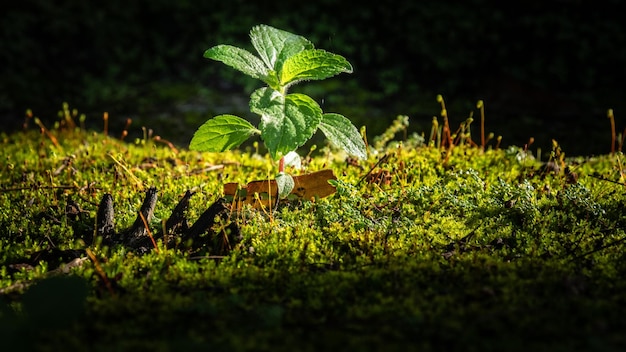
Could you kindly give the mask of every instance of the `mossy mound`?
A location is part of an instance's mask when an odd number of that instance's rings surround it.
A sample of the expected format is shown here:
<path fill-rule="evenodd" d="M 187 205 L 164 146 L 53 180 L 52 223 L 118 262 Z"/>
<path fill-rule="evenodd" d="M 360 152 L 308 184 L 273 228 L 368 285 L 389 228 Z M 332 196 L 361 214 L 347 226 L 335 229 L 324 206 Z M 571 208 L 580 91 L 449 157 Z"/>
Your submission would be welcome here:
<path fill-rule="evenodd" d="M 326 147 L 304 160 L 307 172 L 330 168 L 337 175 L 336 194 L 319 200 L 287 199 L 274 208 L 250 208 L 218 214 L 208 229 L 194 238 L 168 239 L 167 219 L 188 191 L 193 192 L 184 216 L 191 223 L 223 196 L 223 183 L 266 179 L 273 173 L 270 158 L 252 149 L 216 154 L 181 151 L 148 135 L 132 144 L 98 133 L 66 128 L 39 134 L 33 131 L 4 135 L 0 141 L 0 291 L 5 301 L 0 314 L 3 346 L 21 346 L 36 350 L 249 350 L 451 350 L 619 350 L 626 347 L 625 256 L 626 225 L 623 156 L 619 154 L 585 158 L 566 158 L 556 145 L 549 161 L 541 162 L 524 148 L 481 148 L 467 144 L 446 148 L 422 144 L 416 136 L 397 143 L 381 137 L 370 146 L 370 160 L 357 163 Z M 159 194 L 146 230 L 155 240 L 140 252 L 123 241 L 105 241 L 98 229 L 98 209 L 105 194 L 110 194 L 115 204 L 113 236 L 134 225 L 146 193 L 153 186 Z"/>

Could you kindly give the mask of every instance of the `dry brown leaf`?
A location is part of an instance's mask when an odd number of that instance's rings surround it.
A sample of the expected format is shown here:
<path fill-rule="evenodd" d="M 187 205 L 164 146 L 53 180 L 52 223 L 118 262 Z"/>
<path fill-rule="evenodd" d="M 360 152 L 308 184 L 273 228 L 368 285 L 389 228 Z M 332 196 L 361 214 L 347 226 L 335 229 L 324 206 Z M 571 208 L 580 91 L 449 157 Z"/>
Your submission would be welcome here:
<path fill-rule="evenodd" d="M 225 196 L 233 198 L 233 205 L 235 209 L 239 209 L 243 204 L 250 204 L 256 208 L 269 206 L 276 201 L 278 190 L 275 180 L 259 180 L 250 182 L 244 187 L 240 188 L 238 183 L 228 183 L 224 185 L 224 192 Z M 303 175 L 293 176 L 294 184 L 294 188 L 291 194 L 299 198 L 309 200 L 317 198 L 322 198 L 331 195 L 336 191 L 334 187 L 328 183 L 328 180 L 337 180 L 332 170 L 322 170 L 320 171 Z"/>

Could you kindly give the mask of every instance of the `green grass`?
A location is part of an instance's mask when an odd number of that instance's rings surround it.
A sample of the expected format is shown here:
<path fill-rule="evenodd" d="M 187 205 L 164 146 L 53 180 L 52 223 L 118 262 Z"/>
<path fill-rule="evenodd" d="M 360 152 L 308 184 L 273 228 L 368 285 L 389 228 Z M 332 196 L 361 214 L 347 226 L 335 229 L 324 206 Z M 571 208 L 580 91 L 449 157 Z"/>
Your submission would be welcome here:
<path fill-rule="evenodd" d="M 622 154 L 569 159 L 556 147 L 550 160 L 539 161 L 522 148 L 496 149 L 492 144 L 485 150 L 464 144 L 448 150 L 422 145 L 416 136 L 397 143 L 384 136 L 370 142 L 377 147 L 368 160 L 353 165 L 332 148 L 320 147 L 307 162 L 307 172 L 331 167 L 338 177 L 337 193 L 325 199 L 284 201 L 276 210 L 247 208 L 216 220 L 210 233 L 221 236 L 232 223 L 240 230 L 222 250 L 207 233 L 194 242 L 169 246 L 157 239 L 157 248 L 143 255 L 121 245 L 107 245 L 93 236 L 98 204 L 106 192 L 114 198 L 116 232 L 132 226 L 148 186 L 158 188 L 158 201 L 149 227 L 156 236 L 186 190 L 194 191 L 186 216 L 191 224 L 222 195 L 222 184 L 263 179 L 272 174 L 270 158 L 251 149 L 217 154 L 176 150 L 151 138 L 127 142 L 95 132 L 62 128 L 49 131 L 58 142 L 33 130 L 0 137 L 0 293 L 1 349 L 120 351 L 157 351 L 224 350 L 244 351 L 395 350 L 619 351 L 626 347 L 626 314 L 625 195 Z M 32 257 L 33 253 L 63 253 L 77 249 L 81 264 L 61 273 L 59 268 L 70 260 L 49 255 L 43 261 Z M 68 204 L 78 204 L 83 211 L 76 215 L 68 213 Z M 378 179 L 367 175 L 388 175 Z"/>

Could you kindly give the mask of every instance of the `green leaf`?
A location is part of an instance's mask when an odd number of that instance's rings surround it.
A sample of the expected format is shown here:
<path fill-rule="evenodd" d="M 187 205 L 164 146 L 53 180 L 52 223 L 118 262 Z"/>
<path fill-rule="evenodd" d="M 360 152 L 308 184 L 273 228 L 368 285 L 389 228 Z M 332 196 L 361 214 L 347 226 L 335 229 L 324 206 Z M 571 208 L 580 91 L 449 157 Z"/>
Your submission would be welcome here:
<path fill-rule="evenodd" d="M 367 157 L 365 144 L 357 128 L 349 120 L 340 114 L 332 113 L 323 114 L 323 118 L 319 126 L 322 131 L 331 142 L 351 155 L 363 159 Z"/>
<path fill-rule="evenodd" d="M 254 78 L 262 80 L 269 85 L 274 85 L 277 81 L 276 73 L 265 65 L 262 61 L 247 50 L 228 45 L 217 45 L 205 51 L 204 57 L 222 62 L 227 65 L 244 73 Z"/>
<path fill-rule="evenodd" d="M 307 39 L 301 36 L 297 35 L 265 25 L 259 25 L 252 28 L 250 35 L 251 41 L 263 61 L 268 68 L 272 69 L 276 72 L 280 72 L 284 61 L 297 53 L 307 49 L 314 49 L 313 44 Z"/>
<path fill-rule="evenodd" d="M 276 182 L 278 190 L 278 198 L 283 199 L 287 197 L 292 191 L 295 186 L 294 180 L 292 176 L 284 172 L 280 172 L 276 177 Z"/>
<path fill-rule="evenodd" d="M 279 71 L 281 86 L 303 80 L 322 80 L 331 77 L 340 73 L 351 73 L 353 69 L 350 63 L 342 56 L 319 49 L 309 49 L 298 53 L 290 57 L 285 61 L 281 71 Z"/>
<path fill-rule="evenodd" d="M 252 135 L 259 132 L 247 121 L 234 115 L 219 115 L 205 122 L 194 134 L 190 143 L 189 149 L 198 151 L 219 152 L 231 149 L 237 147 Z"/>
<path fill-rule="evenodd" d="M 314 100 L 304 94 L 291 94 L 284 96 L 279 92 L 269 88 L 262 88 L 257 90 L 251 95 L 250 106 L 251 111 L 262 116 L 259 125 L 261 136 L 273 159 L 277 159 L 301 146 L 315 133 L 322 118 L 322 110 Z"/>

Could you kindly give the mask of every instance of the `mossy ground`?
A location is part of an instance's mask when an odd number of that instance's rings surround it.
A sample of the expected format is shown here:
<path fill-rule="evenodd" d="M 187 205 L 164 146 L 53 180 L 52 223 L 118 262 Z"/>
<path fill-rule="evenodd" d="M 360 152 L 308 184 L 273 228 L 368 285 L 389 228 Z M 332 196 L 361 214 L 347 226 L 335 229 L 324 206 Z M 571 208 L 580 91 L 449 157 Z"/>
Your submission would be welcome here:
<path fill-rule="evenodd" d="M 276 209 L 245 209 L 215 223 L 217 233 L 236 222 L 241 236 L 218 252 L 211 246 L 191 248 L 184 243 L 169 249 L 159 240 L 156 248 L 143 256 L 121 246 L 103 246 L 98 238 L 92 239 L 98 204 L 105 192 L 113 195 L 116 230 L 131 226 L 148 187 L 157 187 L 159 196 L 150 229 L 156 233 L 186 190 L 194 191 L 186 217 L 192 221 L 222 195 L 222 184 L 265 179 L 274 172 L 271 160 L 252 149 L 216 154 L 177 150 L 148 137 L 130 143 L 93 131 L 52 129 L 56 142 L 35 130 L 2 136 L 0 143 L 0 287 L 3 299 L 0 315 L 1 346 L 35 350 L 109 351 L 272 350 L 492 350 L 525 351 L 620 350 L 626 347 L 626 314 L 625 195 L 622 154 L 583 158 L 563 158 L 557 148 L 549 162 L 541 162 L 521 148 L 487 149 L 461 145 L 449 150 L 422 145 L 417 138 L 387 143 L 384 137 L 368 161 L 353 163 L 327 147 L 306 159 L 307 172 L 331 167 L 338 177 L 336 194 L 323 199 L 283 201 Z M 56 272 L 63 260 L 32 261 L 32 253 L 53 248 L 63 250 L 88 248 L 91 254 L 66 273 Z"/>

